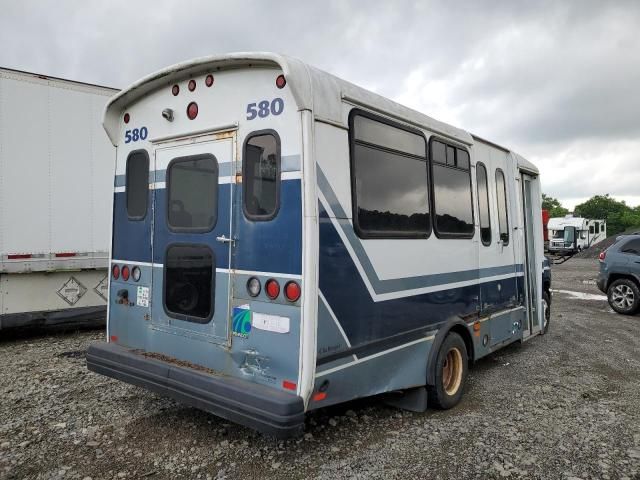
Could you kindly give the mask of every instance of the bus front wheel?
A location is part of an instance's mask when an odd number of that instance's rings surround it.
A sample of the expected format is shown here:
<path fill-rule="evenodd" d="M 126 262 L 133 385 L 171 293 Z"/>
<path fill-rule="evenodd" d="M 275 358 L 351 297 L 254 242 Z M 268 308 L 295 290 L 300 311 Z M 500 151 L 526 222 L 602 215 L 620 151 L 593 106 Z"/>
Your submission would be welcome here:
<path fill-rule="evenodd" d="M 468 357 L 465 342 L 456 332 L 450 332 L 441 345 L 436 358 L 435 373 L 435 385 L 427 385 L 428 393 L 428 402 L 437 408 L 442 409 L 449 409 L 458 404 L 462 396 L 467 374 L 468 366 Z"/>

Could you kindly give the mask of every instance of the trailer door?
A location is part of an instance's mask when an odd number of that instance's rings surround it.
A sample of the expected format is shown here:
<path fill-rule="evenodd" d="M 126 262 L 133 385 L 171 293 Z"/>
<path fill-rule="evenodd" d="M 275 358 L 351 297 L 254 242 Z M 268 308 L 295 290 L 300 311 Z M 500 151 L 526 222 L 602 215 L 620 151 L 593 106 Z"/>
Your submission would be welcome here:
<path fill-rule="evenodd" d="M 184 145 L 163 146 L 155 151 L 153 251 L 152 321 L 155 328 L 167 330 L 174 334 L 194 336 L 216 343 L 227 344 L 229 340 L 229 267 L 232 232 L 231 227 L 232 191 L 231 176 L 234 144 L 233 137 Z"/>

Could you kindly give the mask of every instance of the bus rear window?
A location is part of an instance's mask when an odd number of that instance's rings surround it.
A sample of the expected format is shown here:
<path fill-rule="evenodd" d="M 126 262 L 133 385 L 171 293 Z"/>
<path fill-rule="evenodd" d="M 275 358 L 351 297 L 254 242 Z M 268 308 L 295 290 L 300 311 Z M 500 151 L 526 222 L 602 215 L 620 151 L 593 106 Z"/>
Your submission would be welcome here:
<path fill-rule="evenodd" d="M 277 214 L 279 207 L 280 181 L 280 142 L 276 132 L 272 131 L 252 132 L 245 142 L 243 157 L 243 175 L 244 209 L 246 217 L 252 220 L 264 221 L 273 219 Z"/>
<path fill-rule="evenodd" d="M 137 150 L 130 153 L 127 159 L 126 168 L 126 202 L 127 214 L 130 220 L 143 220 L 146 216 L 148 199 L 149 179 L 149 158 L 146 150 Z"/>
<path fill-rule="evenodd" d="M 173 245 L 167 250 L 165 266 L 165 286 L 164 293 L 166 310 L 173 316 L 177 318 L 198 323 L 207 323 L 211 318 L 213 311 L 214 274 L 215 266 L 212 252 L 207 246 L 193 245 Z"/>
<path fill-rule="evenodd" d="M 218 164 L 216 159 L 211 153 L 177 158 L 171 161 L 167 170 L 168 212 L 168 225 L 173 231 L 192 232 L 207 232 L 213 229 L 217 221 L 218 185 Z"/>

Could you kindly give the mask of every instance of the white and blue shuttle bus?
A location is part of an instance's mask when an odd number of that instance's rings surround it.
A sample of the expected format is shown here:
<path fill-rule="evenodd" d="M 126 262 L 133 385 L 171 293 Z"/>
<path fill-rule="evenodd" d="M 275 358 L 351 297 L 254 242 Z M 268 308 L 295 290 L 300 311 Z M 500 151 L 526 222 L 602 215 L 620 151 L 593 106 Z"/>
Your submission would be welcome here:
<path fill-rule="evenodd" d="M 195 59 L 154 73 L 116 94 L 105 108 L 104 127 L 117 149 L 107 341 L 90 346 L 87 356 L 88 369 L 148 389 L 281 438 L 302 433 L 305 412 L 352 399 L 389 392 L 405 392 L 397 402 L 413 408 L 456 406 L 463 392 L 468 365 L 500 347 L 541 334 L 543 324 L 541 192 L 537 168 L 521 156 L 288 57 L 269 53 L 242 53 Z"/>

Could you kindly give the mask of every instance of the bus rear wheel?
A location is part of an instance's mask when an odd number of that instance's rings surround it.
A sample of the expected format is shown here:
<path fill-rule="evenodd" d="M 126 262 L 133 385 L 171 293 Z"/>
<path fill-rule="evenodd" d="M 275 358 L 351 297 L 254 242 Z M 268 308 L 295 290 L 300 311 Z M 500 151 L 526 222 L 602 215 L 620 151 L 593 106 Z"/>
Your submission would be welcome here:
<path fill-rule="evenodd" d="M 428 400 L 430 404 L 440 409 L 449 409 L 458 404 L 462 396 L 467 374 L 468 366 L 468 357 L 465 343 L 461 337 L 456 332 L 450 332 L 441 345 L 436 358 L 435 373 L 435 386 L 428 385 Z"/>

